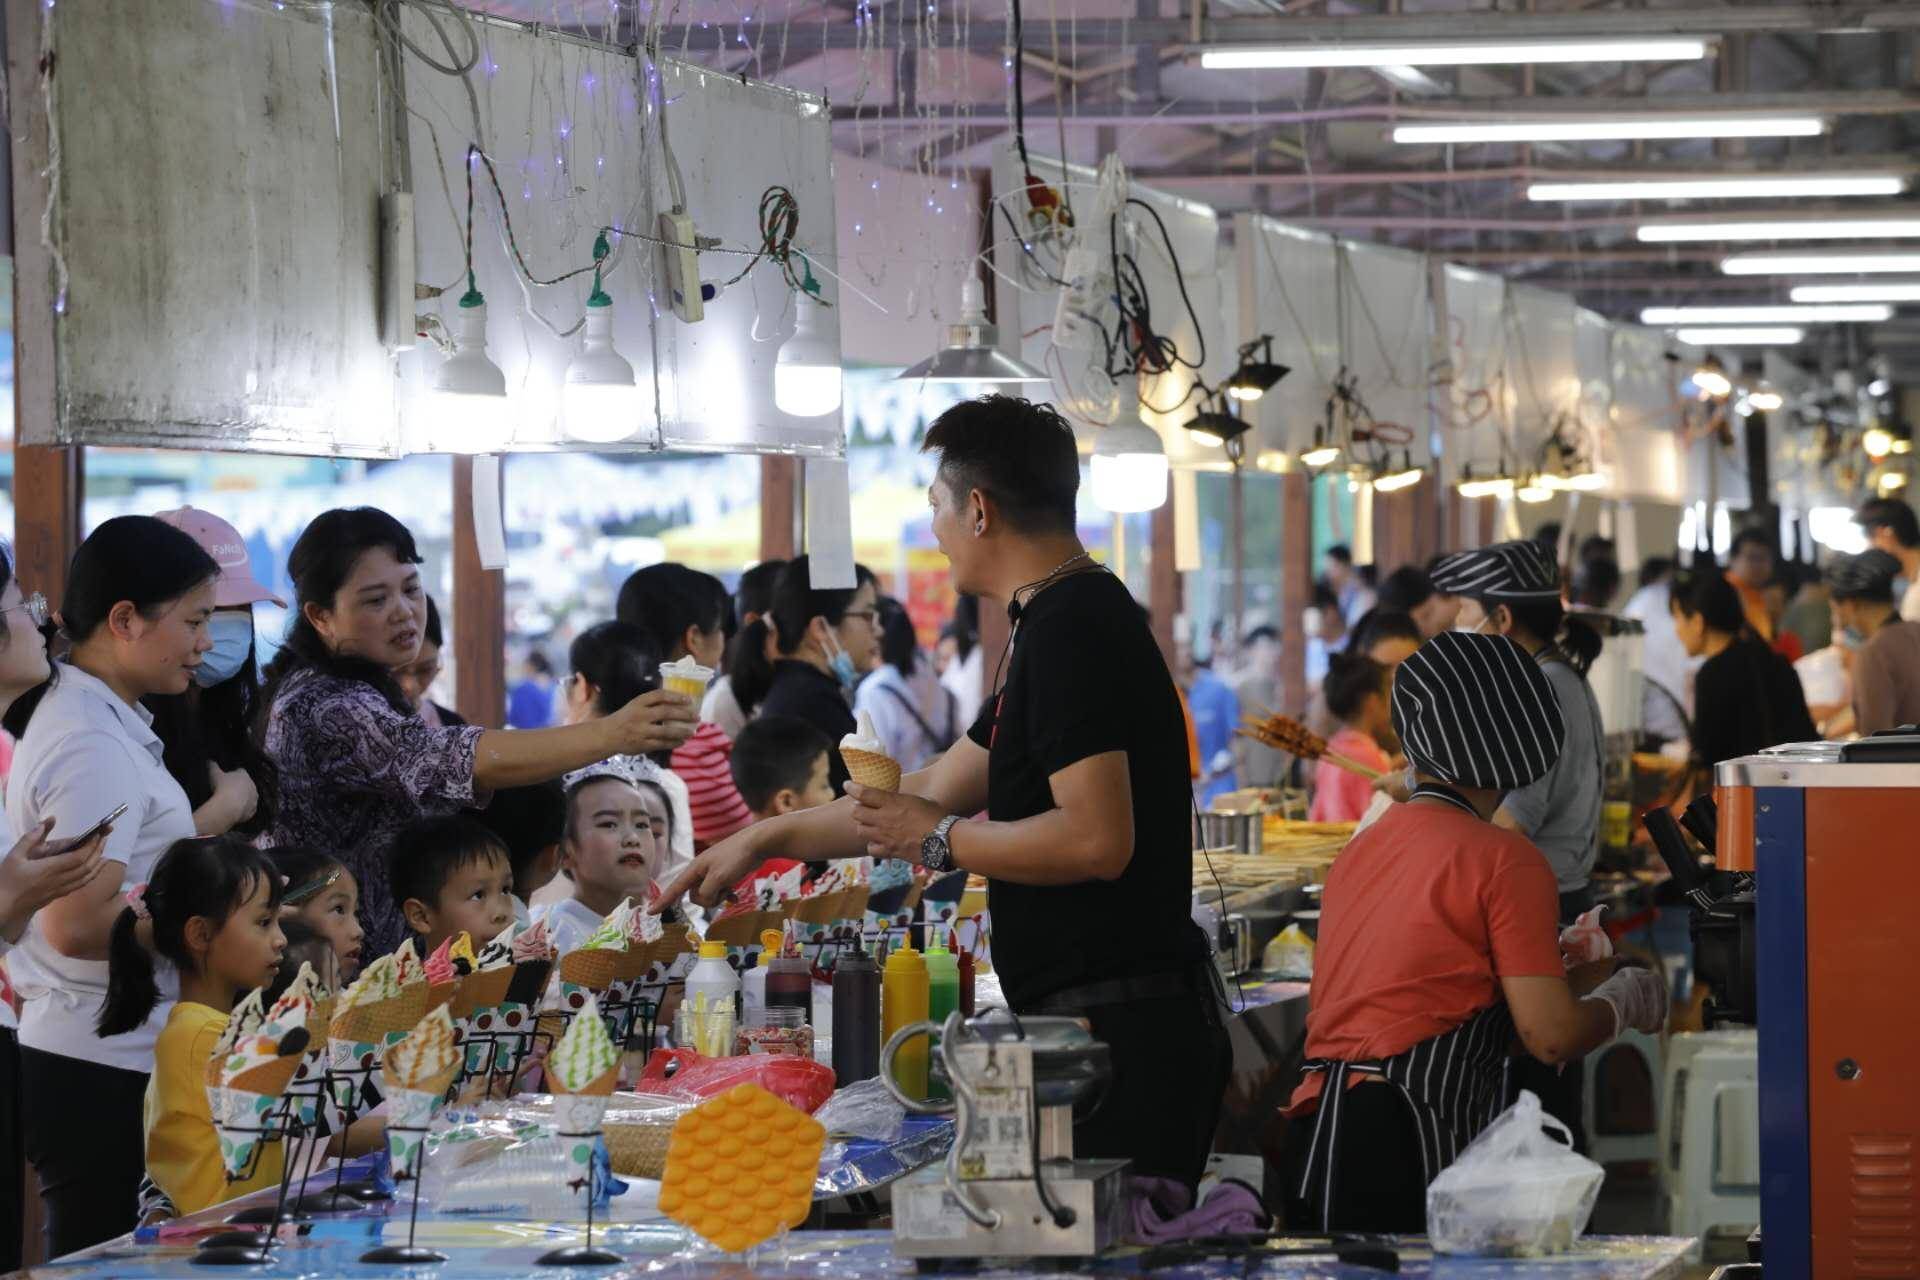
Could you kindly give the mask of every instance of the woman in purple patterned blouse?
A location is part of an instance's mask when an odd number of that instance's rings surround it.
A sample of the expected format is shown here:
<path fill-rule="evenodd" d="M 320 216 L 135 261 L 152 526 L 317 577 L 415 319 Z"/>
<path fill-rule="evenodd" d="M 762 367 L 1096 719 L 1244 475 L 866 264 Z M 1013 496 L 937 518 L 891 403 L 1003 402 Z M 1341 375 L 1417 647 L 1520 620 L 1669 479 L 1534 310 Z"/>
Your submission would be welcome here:
<path fill-rule="evenodd" d="M 424 631 L 426 610 L 415 543 L 406 527 L 385 512 L 366 507 L 326 511 L 308 526 L 288 556 L 299 609 L 284 647 L 268 670 L 262 743 L 282 776 L 280 810 L 271 834 L 274 843 L 312 846 L 334 853 L 359 881 L 360 913 L 368 959 L 393 950 L 405 934 L 400 914 L 391 897 L 386 860 L 395 833 L 415 819 L 483 805 L 490 789 L 538 783 L 614 755 L 667 751 L 685 741 L 697 723 L 695 710 L 686 698 L 660 691 L 637 698 L 612 717 L 575 726 L 531 731 L 499 731 L 476 726 L 430 727 L 407 701 L 390 673 L 415 661 Z"/>

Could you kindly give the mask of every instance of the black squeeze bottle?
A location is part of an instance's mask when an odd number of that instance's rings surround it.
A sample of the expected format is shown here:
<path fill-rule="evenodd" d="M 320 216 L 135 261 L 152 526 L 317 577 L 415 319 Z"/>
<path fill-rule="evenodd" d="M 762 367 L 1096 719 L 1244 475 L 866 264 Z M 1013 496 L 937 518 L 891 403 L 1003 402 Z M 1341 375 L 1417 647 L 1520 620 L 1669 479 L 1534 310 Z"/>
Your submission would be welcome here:
<path fill-rule="evenodd" d="M 838 1088 L 879 1075 L 881 1015 L 881 973 L 873 957 L 856 947 L 838 957 L 833 979 L 833 1067 Z"/>

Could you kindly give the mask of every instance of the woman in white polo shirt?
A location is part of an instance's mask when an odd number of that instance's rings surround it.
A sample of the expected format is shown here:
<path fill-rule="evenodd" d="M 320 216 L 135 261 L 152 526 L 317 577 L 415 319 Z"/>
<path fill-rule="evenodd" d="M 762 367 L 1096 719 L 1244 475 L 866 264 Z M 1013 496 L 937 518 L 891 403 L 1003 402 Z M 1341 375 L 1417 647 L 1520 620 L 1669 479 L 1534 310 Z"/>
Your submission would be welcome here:
<path fill-rule="evenodd" d="M 149 516 L 125 516 L 105 522 L 88 537 L 74 556 L 58 618 L 73 647 L 48 684 L 18 700 L 7 719 L 20 738 L 7 787 L 7 817 L 15 838 L 53 818 L 54 837 L 79 835 L 125 804 L 107 839 L 103 875 L 39 911 L 8 962 L 20 998 L 21 1100 L 25 1153 L 39 1175 L 50 1259 L 132 1229 L 143 1168 L 142 1109 L 157 1034 L 171 1008 L 172 973 L 162 976 L 163 999 L 145 1025 L 122 1035 L 100 1038 L 94 1030 L 107 987 L 107 939 L 129 888 L 144 882 L 151 866 L 172 842 L 196 835 L 192 806 L 162 762 L 163 749 L 140 699 L 184 692 L 210 642 L 207 632 L 219 567 L 191 536 Z"/>

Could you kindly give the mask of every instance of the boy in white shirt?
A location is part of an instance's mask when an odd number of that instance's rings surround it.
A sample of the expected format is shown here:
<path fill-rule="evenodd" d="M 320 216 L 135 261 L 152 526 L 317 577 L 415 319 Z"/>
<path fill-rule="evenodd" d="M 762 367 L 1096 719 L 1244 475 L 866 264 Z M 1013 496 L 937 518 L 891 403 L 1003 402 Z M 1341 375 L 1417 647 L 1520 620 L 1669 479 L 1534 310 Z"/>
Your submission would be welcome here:
<path fill-rule="evenodd" d="M 560 875 L 572 884 L 572 896 L 543 909 L 535 908 L 535 919 L 545 919 L 554 946 L 563 954 L 576 948 L 625 898 L 644 904 L 663 860 L 663 851 L 654 839 L 646 798 L 625 761 L 617 758 L 579 771 L 566 777 L 566 825 L 561 847 Z"/>

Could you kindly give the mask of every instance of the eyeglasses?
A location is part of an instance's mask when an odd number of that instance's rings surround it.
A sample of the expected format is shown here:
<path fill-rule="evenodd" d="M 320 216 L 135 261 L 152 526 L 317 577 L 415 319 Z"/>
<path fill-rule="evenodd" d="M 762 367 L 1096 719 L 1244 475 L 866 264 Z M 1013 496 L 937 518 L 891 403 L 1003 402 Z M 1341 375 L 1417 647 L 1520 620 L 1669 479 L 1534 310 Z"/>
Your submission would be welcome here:
<path fill-rule="evenodd" d="M 24 610 L 35 628 L 45 628 L 50 622 L 50 613 L 48 603 L 41 593 L 36 592 L 24 598 L 20 604 L 0 611 L 0 613 Z"/>

